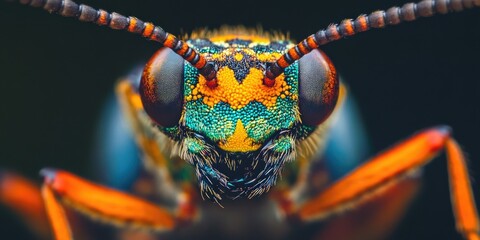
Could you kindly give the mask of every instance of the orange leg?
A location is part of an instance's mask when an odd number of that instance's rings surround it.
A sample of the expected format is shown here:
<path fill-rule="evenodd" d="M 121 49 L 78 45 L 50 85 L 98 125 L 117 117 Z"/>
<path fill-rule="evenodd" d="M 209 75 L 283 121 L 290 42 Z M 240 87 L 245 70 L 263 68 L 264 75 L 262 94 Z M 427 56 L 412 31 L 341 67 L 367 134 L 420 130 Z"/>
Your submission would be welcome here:
<path fill-rule="evenodd" d="M 76 210 L 93 218 L 109 223 L 122 226 L 155 230 L 159 231 L 164 230 L 170 230 L 177 226 L 178 218 L 164 209 L 151 203 L 133 196 L 86 181 L 66 171 L 46 169 L 40 172 L 45 178 L 44 185 L 42 188 L 42 193 L 47 211 L 56 240 L 72 239 L 68 222 L 59 200 Z M 186 216 L 180 215 L 181 221 Z M 182 205 L 179 212 L 183 214 Z"/>
<path fill-rule="evenodd" d="M 479 239 L 479 220 L 472 193 L 468 173 L 463 154 L 458 145 L 450 136 L 450 129 L 446 127 L 436 127 L 419 133 L 375 157 L 329 187 L 317 196 L 300 206 L 294 214 L 303 221 L 307 221 L 324 218 L 328 216 L 354 207 L 387 189 L 396 183 L 427 163 L 444 148 L 447 154 L 451 196 L 453 208 L 456 220 L 457 229 L 465 238 L 470 240 Z"/>
<path fill-rule="evenodd" d="M 50 239 L 50 234 L 49 227 L 46 221 L 47 217 L 43 204 L 40 192 L 36 184 L 25 178 L 11 172 L 0 172 L 0 202 L 21 216 L 22 219 L 26 222 L 28 227 L 39 237 L 42 239 Z"/>
<path fill-rule="evenodd" d="M 414 176 L 402 180 L 390 187 L 380 194 L 375 196 L 371 199 L 345 214 L 333 218 L 326 221 L 322 227 L 318 232 L 313 239 L 357 240 L 363 240 L 367 239 L 372 240 L 383 239 L 387 239 L 402 218 L 405 214 L 408 207 L 416 195 L 420 188 L 421 182 L 420 176 Z"/>

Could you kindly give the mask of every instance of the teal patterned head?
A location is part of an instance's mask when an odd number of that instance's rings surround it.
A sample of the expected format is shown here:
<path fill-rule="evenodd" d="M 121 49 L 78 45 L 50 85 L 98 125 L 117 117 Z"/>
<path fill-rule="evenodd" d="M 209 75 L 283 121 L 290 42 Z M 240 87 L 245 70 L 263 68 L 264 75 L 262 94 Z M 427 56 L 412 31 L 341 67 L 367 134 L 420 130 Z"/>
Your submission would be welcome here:
<path fill-rule="evenodd" d="M 145 69 L 140 88 L 140 93 L 145 110 L 157 125 L 161 131 L 179 144 L 180 156 L 194 166 L 204 196 L 217 201 L 224 196 L 235 198 L 241 196 L 253 197 L 266 191 L 275 183 L 284 164 L 296 159 L 298 144 L 309 136 L 333 111 L 338 97 L 339 87 L 335 69 L 326 56 L 318 51 L 314 51 L 288 67 L 270 84 L 265 84 L 265 72 L 269 64 L 275 61 L 294 45 L 289 41 L 268 35 L 264 36 L 243 32 L 229 31 L 202 37 L 197 37 L 187 41 L 188 45 L 197 51 L 216 66 L 215 86 L 210 83 L 197 69 L 167 49 L 160 50 L 151 60 Z"/>

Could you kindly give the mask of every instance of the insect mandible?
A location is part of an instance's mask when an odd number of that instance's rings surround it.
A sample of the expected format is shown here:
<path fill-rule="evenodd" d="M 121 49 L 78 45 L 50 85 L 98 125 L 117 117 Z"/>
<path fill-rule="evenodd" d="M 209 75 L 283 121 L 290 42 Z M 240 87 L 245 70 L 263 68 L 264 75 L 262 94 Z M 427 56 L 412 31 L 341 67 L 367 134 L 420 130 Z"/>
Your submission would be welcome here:
<path fill-rule="evenodd" d="M 428 122 L 424 124 L 420 124 L 420 126 L 416 125 L 411 126 L 409 129 L 404 129 L 404 131 L 393 133 L 389 140 L 381 144 L 382 145 L 378 144 L 380 148 L 387 147 L 391 141 L 392 143 L 394 139 L 398 139 L 402 137 L 407 135 L 415 129 L 418 129 L 424 126 L 429 126 L 430 122 Z M 388 31 L 386 31 L 379 31 L 377 32 L 369 33 L 364 35 L 360 35 L 357 37 L 363 38 L 363 37 L 368 35 L 369 34 L 378 34 L 375 38 L 376 40 L 377 38 L 379 42 L 383 42 L 381 38 L 378 37 L 386 33 L 383 33 Z M 72 46 L 71 51 L 76 52 L 75 54 L 79 54 L 77 53 L 83 51 L 82 47 L 78 44 L 75 44 L 75 46 Z M 351 13 L 353 14 L 347 14 L 347 16 L 354 16 L 358 14 L 360 12 L 368 12 L 369 9 L 374 9 L 378 7 L 376 6 L 374 7 L 366 8 L 365 11 L 355 11 Z M 394 86 L 398 86 L 399 84 L 393 81 L 393 83 L 388 80 L 390 78 L 386 77 L 383 81 L 385 85 L 386 86 L 390 86 L 388 85 L 394 84 Z M 97 82 L 100 84 L 99 81 L 94 81 L 89 84 L 89 88 L 96 88 L 96 86 Z M 346 75 L 351 77 L 346 80 L 352 79 L 351 82 L 355 82 L 356 81 L 352 81 L 355 75 L 346 71 L 348 72 L 344 73 L 349 75 Z M 408 26 L 404 26 L 402 25 L 398 27 L 401 28 L 405 29 L 412 26 L 413 25 L 418 24 L 416 23 L 414 24 L 405 24 Z M 425 81 L 428 79 L 424 79 L 422 80 L 410 80 L 415 84 L 421 84 L 421 81 Z M 318 30 L 316 24 L 311 28 L 314 30 L 306 31 L 304 32 L 308 33 L 313 32 L 317 30 Z M 49 163 L 46 165 L 58 166 L 62 167 L 62 165 L 60 165 L 65 163 Z M 345 44 L 341 46 L 346 46 L 348 45 L 347 41 L 346 41 L 341 41 L 337 43 L 334 44 Z M 368 79 L 361 78 L 362 80 L 361 79 L 362 84 L 368 84 Z M 401 127 L 406 124 L 402 123 L 395 123 L 395 127 Z M 367 59 L 371 59 L 376 57 L 371 57 L 374 56 L 378 56 L 378 54 L 372 54 L 374 55 L 370 56 L 364 58 Z M 297 39 L 301 39 L 305 34 L 301 35 L 297 34 L 295 35 L 300 37 L 296 37 Z M 113 57 L 104 57 L 103 59 L 107 63 L 107 59 L 111 59 Z M 391 57 L 389 54 L 389 58 L 394 58 L 397 56 L 393 53 Z M 168 30 L 174 28 L 166 27 L 163 25 L 161 26 Z M 397 29 L 395 28 L 389 28 L 392 30 L 388 30 L 391 31 L 399 31 L 394 29 Z M 351 38 L 353 39 L 347 40 L 350 41 L 356 41 L 355 39 L 356 37 Z M 336 17 L 343 17 L 346 15 L 344 14 L 340 15 Z M 48 83 L 46 82 L 42 82 L 42 85 L 47 85 Z M 405 95 L 408 95 L 408 90 L 407 92 L 403 91 Z M 454 124 L 451 125 L 455 127 L 456 130 L 457 128 L 458 127 Z M 328 54 L 332 56 L 330 57 L 335 57 L 335 55 L 333 54 Z M 401 45 L 403 44 L 397 42 L 396 45 Z M 355 87 L 352 87 L 355 94 L 355 91 L 356 93 Z M 338 65 L 338 61 L 334 61 L 335 64 Z M 66 48 L 67 46 L 63 45 L 59 45 Z M 422 100 L 417 100 L 421 103 L 418 104 L 421 104 Z M 117 39 L 114 41 L 119 41 L 118 38 L 114 38 Z M 121 49 L 116 49 L 121 52 L 122 52 Z M 148 19 L 147 17 L 143 17 L 141 18 Z M 455 17 L 459 17 L 457 13 Z M 131 64 L 129 63 L 125 63 L 125 65 Z M 48 70 L 48 72 L 54 71 L 52 70 Z M 138 42 L 137 45 L 135 48 L 138 48 Z M 450 111 L 450 109 L 446 110 L 444 111 Z M 119 75 L 114 73 L 113 75 Z M 85 86 L 79 86 L 81 88 Z M 393 89 L 389 91 L 393 92 Z M 384 121 L 388 122 L 388 119 Z M 413 53 L 411 56 L 414 57 Z M 413 77 L 409 79 L 413 79 L 414 75 Z M 88 99 L 84 101 L 89 101 Z M 437 160 L 439 162 L 443 162 L 438 160 Z M 355 83 L 351 83 L 352 85 Z M 329 44 L 328 46 L 325 47 L 329 47 Z M 84 93 L 87 92 L 86 90 Z M 54 22 L 54 20 L 51 21 Z M 448 45 L 445 46 L 448 47 Z M 56 47 L 59 48 L 59 46 Z M 358 55 L 357 58 L 359 58 Z M 391 124 L 390 127 L 392 127 Z M 389 6 L 384 6 L 387 7 Z M 113 9 L 115 8 L 110 8 Z M 123 11 L 118 11 L 121 12 Z M 441 16 L 440 19 L 442 18 Z M 427 21 L 429 20 L 424 20 Z M 440 21 L 442 20 L 437 20 Z M 325 22 L 328 23 L 330 22 Z M 325 25 L 327 24 L 322 24 Z M 433 25 L 435 24 L 430 24 Z M 431 25 L 426 25 L 429 26 Z M 140 39 L 139 42 L 141 41 Z M 152 46 L 154 45 L 153 43 Z M 400 47 L 402 46 L 397 46 Z M 41 164 L 44 165 L 46 164 Z"/>

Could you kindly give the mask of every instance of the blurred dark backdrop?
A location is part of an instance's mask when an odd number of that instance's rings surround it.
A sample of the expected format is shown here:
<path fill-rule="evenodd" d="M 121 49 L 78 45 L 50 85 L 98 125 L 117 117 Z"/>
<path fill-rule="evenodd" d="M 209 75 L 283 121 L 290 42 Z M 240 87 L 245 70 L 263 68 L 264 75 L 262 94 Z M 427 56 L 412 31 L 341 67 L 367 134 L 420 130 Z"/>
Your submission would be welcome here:
<path fill-rule="evenodd" d="M 19 5 L 0 2 L 0 20 L 2 24 L 0 38 L 0 167 L 17 171 L 39 181 L 38 170 L 45 166 L 61 168 L 92 178 L 92 164 L 89 160 L 97 119 L 105 99 L 112 92 L 115 81 L 140 62 L 145 62 L 159 46 L 140 37 L 57 16 L 51 16 L 43 11 Z M 435 17 L 361 34 L 353 38 L 332 43 L 322 48 L 330 57 L 349 86 L 351 93 L 357 98 L 374 150 L 378 151 L 420 129 L 439 124 L 447 124 L 453 127 L 455 136 L 469 154 L 472 176 L 478 182 L 480 178 L 480 152 L 479 146 L 480 126 L 480 31 L 479 27 L 480 9 Z M 189 5 L 182 1 L 105 1 L 83 1 L 93 6 L 134 16 L 146 21 L 152 21 L 172 33 L 180 35 L 201 27 L 217 28 L 222 25 L 242 25 L 254 27 L 260 24 L 265 29 L 289 32 L 293 39 L 300 40 L 332 22 L 336 22 L 378 9 L 385 9 L 393 5 L 402 5 L 405 1 L 372 1 L 344 0 L 323 2 L 318 1 L 313 5 L 304 1 L 281 4 L 275 1 L 238 2 L 228 1 L 216 2 L 198 1 Z M 424 189 L 395 233 L 393 239 L 461 239 L 455 230 L 449 197 L 445 157 L 441 156 L 426 168 Z M 11 213 L 0 207 L 0 239 L 29 239 L 29 235 Z M 480 200 L 479 185 L 475 183 L 476 197 Z"/>

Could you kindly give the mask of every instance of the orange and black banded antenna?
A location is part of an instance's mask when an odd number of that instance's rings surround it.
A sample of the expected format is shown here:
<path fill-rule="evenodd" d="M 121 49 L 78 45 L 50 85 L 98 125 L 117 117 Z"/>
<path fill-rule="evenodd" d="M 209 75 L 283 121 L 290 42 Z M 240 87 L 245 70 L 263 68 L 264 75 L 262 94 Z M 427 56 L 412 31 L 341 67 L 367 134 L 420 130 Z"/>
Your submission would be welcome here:
<path fill-rule="evenodd" d="M 82 4 L 78 4 L 70 0 L 10 0 L 10 2 L 17 1 L 25 5 L 29 5 L 33 7 L 42 8 L 51 13 L 55 13 L 65 17 L 73 17 L 84 22 L 92 22 L 102 26 L 106 26 L 112 29 L 121 30 L 125 30 L 132 33 L 138 34 L 150 40 L 158 42 L 171 49 L 195 67 L 211 84 L 215 85 L 215 81 L 216 71 L 214 63 L 207 61 L 204 56 L 200 54 L 190 47 L 183 41 L 150 22 L 145 22 L 135 17 L 130 16 L 126 17 L 115 12 L 110 13 L 101 9 L 95 9 L 87 5 Z"/>
<path fill-rule="evenodd" d="M 267 67 L 264 84 L 268 86 L 273 86 L 275 78 L 281 74 L 286 68 L 306 54 L 322 45 L 362 32 L 375 28 L 382 28 L 388 25 L 396 25 L 402 22 L 409 21 L 413 21 L 421 17 L 429 17 L 438 13 L 443 14 L 454 11 L 458 12 L 466 9 L 480 6 L 480 0 L 425 0 L 418 3 L 407 3 L 400 7 L 392 7 L 385 11 L 381 10 L 373 12 L 368 15 L 363 14 L 355 19 L 345 19 L 339 24 L 331 24 L 328 28 L 320 30 L 314 34 L 311 35 L 290 49 L 275 62 L 271 64 Z"/>

